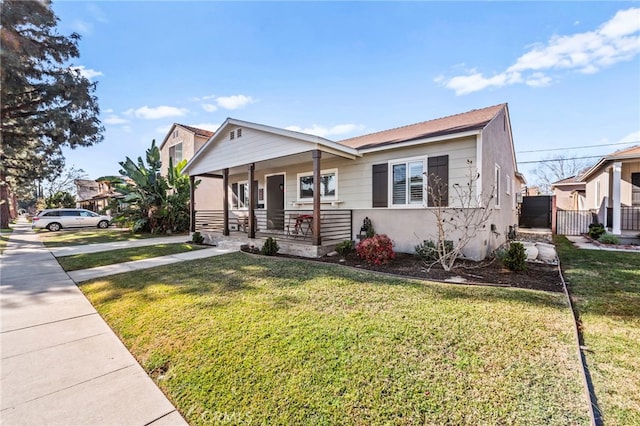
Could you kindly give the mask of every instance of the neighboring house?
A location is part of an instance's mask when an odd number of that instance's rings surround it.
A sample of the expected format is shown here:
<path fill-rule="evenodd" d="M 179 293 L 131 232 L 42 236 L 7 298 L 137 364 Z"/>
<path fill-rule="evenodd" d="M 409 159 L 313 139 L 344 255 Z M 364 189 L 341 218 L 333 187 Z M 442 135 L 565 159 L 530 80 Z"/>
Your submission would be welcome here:
<path fill-rule="evenodd" d="M 245 240 L 258 246 L 252 239 L 275 235 L 283 251 L 313 257 L 329 252 L 340 240 L 358 240 L 364 219 L 369 217 L 376 232 L 388 235 L 394 242 L 396 251 L 413 253 L 415 245 L 429 239 L 437 240 L 436 218 L 431 212 L 433 201 L 425 188 L 426 176 L 437 175 L 446 186 L 443 202 L 452 208 L 462 206 L 454 194 L 457 188 L 465 188 L 469 179 L 469 160 L 472 165 L 471 173 L 480 172 L 473 188 L 474 198 L 493 193 L 491 219 L 484 230 L 463 250 L 466 256 L 477 259 L 483 258 L 506 240 L 509 227 L 517 223 L 517 200 L 524 178 L 517 172 L 508 107 L 506 103 L 468 112 L 339 141 L 274 127 L 228 118 L 186 166 L 185 171 L 190 177 L 217 176 L 223 184 L 223 211 L 206 215 L 196 211 L 193 231 L 199 231 L 215 241 L 244 235 Z"/>
<path fill-rule="evenodd" d="M 613 234 L 619 235 L 625 231 L 636 233 L 640 230 L 640 146 L 633 147 L 617 151 L 601 158 L 596 164 L 579 177 L 579 182 L 586 184 L 586 196 L 585 203 L 587 209 L 595 209 L 598 213 L 598 220 L 609 228 Z"/>
<path fill-rule="evenodd" d="M 76 190 L 77 196 L 76 207 L 93 211 L 97 213 L 106 211 L 110 201 L 113 199 L 122 197 L 121 195 L 113 190 L 109 181 L 105 180 L 99 180 L 75 179 Z"/>
<path fill-rule="evenodd" d="M 551 188 L 556 199 L 556 208 L 559 210 L 587 210 L 585 199 L 586 186 L 585 182 L 579 181 L 579 176 L 571 176 L 571 177 L 557 181 L 551 184 Z"/>
<path fill-rule="evenodd" d="M 167 175 L 169 164 L 170 158 L 174 166 L 183 159 L 190 160 L 202 147 L 214 133 L 210 131 L 177 123 L 174 123 L 165 137 L 159 148 L 160 150 L 162 167 L 161 172 L 163 176 Z M 197 178 L 201 181 L 196 190 L 196 210 L 218 210 L 222 209 L 222 185 L 220 180 L 202 175 Z"/>

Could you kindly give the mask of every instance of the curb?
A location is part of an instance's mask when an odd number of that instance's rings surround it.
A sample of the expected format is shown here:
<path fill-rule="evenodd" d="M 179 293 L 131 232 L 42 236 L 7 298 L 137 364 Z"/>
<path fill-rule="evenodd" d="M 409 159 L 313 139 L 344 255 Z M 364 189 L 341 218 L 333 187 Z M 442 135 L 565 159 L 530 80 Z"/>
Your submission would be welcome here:
<path fill-rule="evenodd" d="M 590 424 L 593 426 L 604 426 L 601 412 L 598 406 L 597 400 L 588 368 L 584 351 L 584 347 L 581 343 L 581 334 L 579 328 L 579 320 L 578 313 L 571 300 L 561 268 L 560 261 L 558 257 L 558 269 L 566 298 L 574 319 L 573 324 L 574 337 L 578 356 L 580 360 L 581 373 L 585 395 L 589 403 L 589 410 Z"/>

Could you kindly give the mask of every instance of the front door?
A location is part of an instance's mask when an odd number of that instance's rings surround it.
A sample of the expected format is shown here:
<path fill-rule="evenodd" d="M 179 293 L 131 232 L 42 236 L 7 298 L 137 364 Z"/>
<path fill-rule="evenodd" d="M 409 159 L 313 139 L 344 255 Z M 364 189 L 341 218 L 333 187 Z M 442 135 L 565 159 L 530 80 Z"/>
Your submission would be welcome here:
<path fill-rule="evenodd" d="M 284 230 L 284 175 L 267 176 L 267 189 L 266 201 L 267 207 L 267 229 L 275 229 Z"/>

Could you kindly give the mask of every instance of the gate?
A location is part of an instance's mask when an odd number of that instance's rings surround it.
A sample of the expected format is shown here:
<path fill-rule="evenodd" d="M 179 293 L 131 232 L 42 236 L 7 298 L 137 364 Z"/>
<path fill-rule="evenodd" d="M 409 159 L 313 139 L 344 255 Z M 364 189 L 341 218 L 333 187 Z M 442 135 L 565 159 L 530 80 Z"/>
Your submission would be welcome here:
<path fill-rule="evenodd" d="M 594 215 L 591 211 L 585 210 L 572 210 L 568 211 L 558 210 L 556 217 L 556 233 L 559 235 L 580 235 L 586 233 L 588 233 L 590 224 L 594 222 Z"/>
<path fill-rule="evenodd" d="M 522 203 L 519 221 L 519 226 L 526 228 L 551 228 L 552 208 L 552 196 L 525 196 Z"/>

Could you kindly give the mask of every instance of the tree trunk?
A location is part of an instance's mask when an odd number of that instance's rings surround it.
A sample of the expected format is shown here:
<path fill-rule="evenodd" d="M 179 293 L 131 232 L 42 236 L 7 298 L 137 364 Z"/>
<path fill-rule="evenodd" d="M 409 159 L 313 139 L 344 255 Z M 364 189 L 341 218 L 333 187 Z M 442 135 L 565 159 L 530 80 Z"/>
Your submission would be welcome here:
<path fill-rule="evenodd" d="M 0 171 L 0 228 L 5 229 L 9 228 L 9 215 L 10 211 L 9 206 L 9 193 L 8 182 L 6 182 L 6 177 L 4 171 Z"/>

